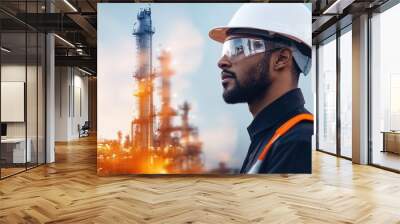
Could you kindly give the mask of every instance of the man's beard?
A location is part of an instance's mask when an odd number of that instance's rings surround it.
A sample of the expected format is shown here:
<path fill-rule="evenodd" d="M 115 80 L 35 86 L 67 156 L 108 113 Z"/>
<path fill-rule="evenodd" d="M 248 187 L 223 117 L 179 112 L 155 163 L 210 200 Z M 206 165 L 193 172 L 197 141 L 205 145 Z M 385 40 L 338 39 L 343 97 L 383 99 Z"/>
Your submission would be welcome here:
<path fill-rule="evenodd" d="M 232 89 L 228 89 L 223 92 L 223 98 L 225 102 L 229 104 L 241 103 L 248 102 L 246 103 L 252 102 L 257 99 L 261 97 L 266 90 L 270 84 L 270 80 L 268 70 L 268 66 L 266 62 L 265 57 L 258 65 L 249 70 L 248 74 L 244 74 L 247 76 L 247 80 L 240 83 L 235 73 L 225 70 L 224 72 L 231 74 L 235 83 Z"/>

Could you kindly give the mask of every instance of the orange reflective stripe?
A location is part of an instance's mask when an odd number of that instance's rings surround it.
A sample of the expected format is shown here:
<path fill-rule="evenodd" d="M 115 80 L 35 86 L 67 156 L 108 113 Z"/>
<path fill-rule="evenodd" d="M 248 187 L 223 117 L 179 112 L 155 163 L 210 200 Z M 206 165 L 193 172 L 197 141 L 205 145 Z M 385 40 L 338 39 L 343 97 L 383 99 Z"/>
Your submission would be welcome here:
<path fill-rule="evenodd" d="M 293 117 L 287 121 L 280 127 L 278 128 L 272 137 L 264 148 L 258 159 L 259 160 L 261 161 L 264 160 L 264 159 L 272 145 L 276 140 L 290 130 L 294 126 L 302 121 L 314 121 L 313 115 L 309 114 L 300 114 Z"/>

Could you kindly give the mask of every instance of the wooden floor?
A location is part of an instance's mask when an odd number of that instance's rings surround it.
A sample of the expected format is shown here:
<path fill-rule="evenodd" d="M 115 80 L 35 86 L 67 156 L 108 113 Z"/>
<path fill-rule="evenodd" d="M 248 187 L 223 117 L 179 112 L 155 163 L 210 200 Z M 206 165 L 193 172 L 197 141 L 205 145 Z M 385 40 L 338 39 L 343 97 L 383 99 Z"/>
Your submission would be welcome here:
<path fill-rule="evenodd" d="M 391 152 L 383 152 L 376 150 L 373 155 L 373 160 L 374 164 L 377 164 L 382 166 L 387 167 L 398 170 L 400 170 L 400 154 L 396 154 Z"/>
<path fill-rule="evenodd" d="M 5 177 L 21 172 L 25 171 L 26 170 L 25 167 L 23 168 L 0 168 L 1 170 L 1 174 L 2 176 L 1 175 L 2 178 Z"/>
<path fill-rule="evenodd" d="M 180 177 L 172 176 L 137 176 L 97 177 L 96 172 L 96 151 L 94 139 L 86 139 L 79 142 L 57 145 L 56 163 L 40 167 L 0 181 L 0 223 L 173 223 L 350 223 L 400 223 L 400 175 L 368 166 L 351 165 L 351 162 L 318 152 L 313 153 L 313 175 L 267 176 L 237 176 L 233 177 L 199 176 Z"/>

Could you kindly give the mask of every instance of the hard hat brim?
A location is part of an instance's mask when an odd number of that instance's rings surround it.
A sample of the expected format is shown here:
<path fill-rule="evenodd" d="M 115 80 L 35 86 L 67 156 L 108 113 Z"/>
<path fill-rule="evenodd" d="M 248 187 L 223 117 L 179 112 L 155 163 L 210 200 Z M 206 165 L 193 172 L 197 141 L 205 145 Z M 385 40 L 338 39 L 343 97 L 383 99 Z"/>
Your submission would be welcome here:
<path fill-rule="evenodd" d="M 230 27 L 217 27 L 209 31 L 209 37 L 214 40 L 218 42 L 223 43 L 225 40 L 227 36 L 227 32 L 229 28 Z"/>

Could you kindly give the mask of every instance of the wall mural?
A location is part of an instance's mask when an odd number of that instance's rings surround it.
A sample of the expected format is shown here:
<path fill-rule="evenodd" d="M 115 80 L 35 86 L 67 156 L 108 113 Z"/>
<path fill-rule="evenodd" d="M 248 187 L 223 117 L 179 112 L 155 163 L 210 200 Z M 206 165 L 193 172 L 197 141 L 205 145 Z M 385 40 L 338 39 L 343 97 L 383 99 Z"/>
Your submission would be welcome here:
<path fill-rule="evenodd" d="M 253 102 L 269 89 L 273 82 L 258 75 L 268 72 L 263 59 L 269 55 L 269 41 L 282 37 L 282 41 L 276 43 L 283 48 L 291 49 L 293 60 L 300 72 L 307 67 L 307 63 L 302 64 L 298 58 L 311 60 L 311 51 L 301 38 L 276 35 L 272 37 L 272 33 L 265 32 L 266 36 L 247 36 L 243 33 L 231 34 L 216 28 L 243 22 L 238 20 L 254 9 L 255 4 L 174 4 L 140 3 L 122 4 L 100 3 L 98 7 L 98 120 L 97 173 L 102 176 L 122 174 L 200 174 L 271 173 L 282 172 L 309 173 L 311 168 L 311 146 L 312 124 L 309 117 L 301 121 L 297 129 L 307 126 L 301 130 L 307 135 L 305 144 L 290 145 L 289 148 L 303 147 L 299 152 L 305 152 L 301 158 L 305 161 L 300 168 L 277 169 L 273 164 L 262 163 L 260 168 L 255 165 L 269 139 L 269 133 L 277 128 L 264 133 L 256 150 L 252 152 L 254 141 L 248 128 L 255 123 L 254 117 L 269 116 L 261 114 L 268 112 L 251 113 L 252 108 L 256 108 Z M 313 95 L 310 76 L 301 76 L 299 83 L 306 101 L 306 108 L 313 108 Z M 311 41 L 311 17 L 310 4 L 289 4 L 296 5 L 298 9 L 309 11 L 309 24 L 303 27 L 303 33 L 309 33 Z M 297 94 L 301 94 L 301 89 L 295 89 L 286 94 L 286 98 L 281 100 L 283 105 Z M 265 160 L 270 160 L 269 156 L 279 156 L 278 143 L 274 144 Z M 282 8 L 285 4 L 256 3 L 268 10 L 267 6 L 276 5 Z M 286 156 L 295 156 L 290 154 L 278 159 L 290 161 Z M 239 68 L 240 63 L 248 63 L 247 67 Z M 255 10 L 254 14 L 263 12 Z M 307 47 L 296 47 L 302 44 Z M 276 168 L 265 168 L 272 165 Z M 257 20 L 253 23 L 257 26 Z"/>

